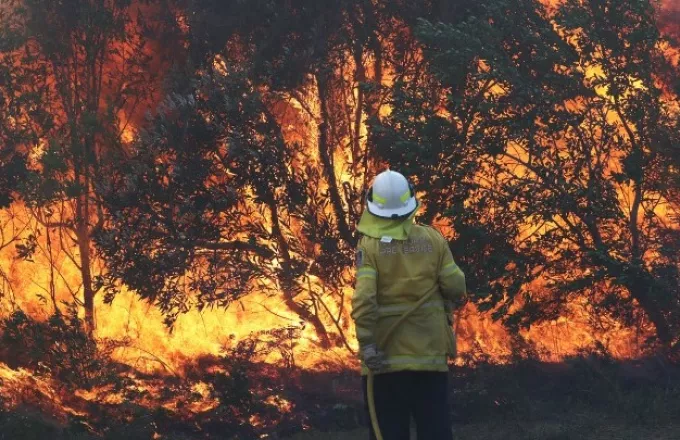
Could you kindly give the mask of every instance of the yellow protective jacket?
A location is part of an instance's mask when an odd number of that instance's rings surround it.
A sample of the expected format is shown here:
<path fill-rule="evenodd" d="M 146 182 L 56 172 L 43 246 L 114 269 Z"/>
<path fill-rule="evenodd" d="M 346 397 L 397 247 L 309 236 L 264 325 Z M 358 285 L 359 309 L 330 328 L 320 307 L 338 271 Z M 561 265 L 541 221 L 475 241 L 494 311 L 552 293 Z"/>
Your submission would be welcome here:
<path fill-rule="evenodd" d="M 448 371 L 447 357 L 456 355 L 455 336 L 447 315 L 452 311 L 451 303 L 463 299 L 466 293 L 465 276 L 454 261 L 447 242 L 441 234 L 433 228 L 412 223 L 412 217 L 404 221 L 384 220 L 365 213 L 358 229 L 364 234 L 359 243 L 357 251 L 357 267 L 355 291 L 352 300 L 352 314 L 360 347 L 379 343 L 394 322 L 424 296 L 432 293 L 431 297 L 396 329 L 387 346 L 378 348 L 386 354 L 387 369 L 381 372 L 405 371 Z M 362 374 L 367 374 L 367 368 L 362 364 Z"/>

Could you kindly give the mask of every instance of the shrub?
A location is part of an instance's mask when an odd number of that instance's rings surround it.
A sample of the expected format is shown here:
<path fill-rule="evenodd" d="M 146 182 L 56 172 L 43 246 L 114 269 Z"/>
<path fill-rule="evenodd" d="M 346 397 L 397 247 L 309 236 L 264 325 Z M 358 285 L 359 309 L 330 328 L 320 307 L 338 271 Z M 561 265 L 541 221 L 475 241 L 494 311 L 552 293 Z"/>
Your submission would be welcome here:
<path fill-rule="evenodd" d="M 0 322 L 0 358 L 12 368 L 27 368 L 38 374 L 50 375 L 66 385 L 73 385 L 88 388 L 103 379 L 102 371 L 106 365 L 106 359 L 98 352 L 96 343 L 86 331 L 75 309 L 69 309 L 66 314 L 55 313 L 45 321 L 35 320 L 19 309 Z"/>

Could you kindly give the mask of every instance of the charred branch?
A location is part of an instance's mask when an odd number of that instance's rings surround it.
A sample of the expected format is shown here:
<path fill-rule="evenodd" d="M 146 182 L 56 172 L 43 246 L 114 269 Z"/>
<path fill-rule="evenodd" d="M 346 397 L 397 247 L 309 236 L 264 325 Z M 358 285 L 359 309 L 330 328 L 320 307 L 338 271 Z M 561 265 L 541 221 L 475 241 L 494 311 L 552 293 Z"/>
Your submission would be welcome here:
<path fill-rule="evenodd" d="M 321 123 L 319 126 L 319 150 L 320 156 L 323 166 L 323 171 L 328 183 L 331 202 L 333 207 L 339 233 L 343 240 L 351 246 L 355 246 L 355 239 L 348 226 L 337 180 L 335 173 L 334 161 L 332 156 L 333 152 L 329 142 L 328 131 L 330 127 L 330 117 L 328 109 L 327 92 L 328 94 L 326 79 L 322 73 L 317 76 L 317 84 L 319 97 L 321 105 Z"/>

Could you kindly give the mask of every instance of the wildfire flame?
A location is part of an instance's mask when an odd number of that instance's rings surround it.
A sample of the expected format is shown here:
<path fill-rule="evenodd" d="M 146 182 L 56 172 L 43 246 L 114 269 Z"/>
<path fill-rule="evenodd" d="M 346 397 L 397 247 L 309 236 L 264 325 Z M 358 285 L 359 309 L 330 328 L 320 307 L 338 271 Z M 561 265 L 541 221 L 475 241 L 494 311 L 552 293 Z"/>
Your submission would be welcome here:
<path fill-rule="evenodd" d="M 288 350 L 271 351 L 261 357 L 261 361 L 275 363 L 286 361 L 303 368 L 317 368 L 322 361 L 326 366 L 329 361 L 340 367 L 356 367 L 355 356 L 344 347 L 319 348 L 317 335 L 313 327 L 300 325 L 299 319 L 279 298 L 263 293 L 244 298 L 227 310 L 193 310 L 179 317 L 172 333 L 168 332 L 158 309 L 139 300 L 134 293 L 123 289 L 112 305 L 104 305 L 101 295 L 97 297 L 96 338 L 131 341 L 114 351 L 114 358 L 140 371 L 182 375 L 186 368 L 202 356 L 223 354 L 245 338 L 267 339 L 275 328 L 290 333 Z M 8 297 L 1 303 L 5 314 L 19 307 L 34 316 L 45 318 L 53 311 L 45 294 L 51 284 L 56 295 L 52 303 L 69 302 L 80 295 L 80 272 L 70 257 L 78 254 L 78 249 L 61 242 L 55 230 L 47 230 L 36 222 L 34 210 L 18 203 L 0 215 L 0 224 L 8 237 L 19 228 L 42 231 L 36 242 L 39 250 L 30 263 L 17 260 L 14 246 L 0 244 L 0 272 Z M 648 330 L 625 328 L 619 323 L 596 316 L 585 302 L 573 301 L 563 316 L 556 320 L 534 326 L 520 334 L 535 345 L 541 359 L 555 361 L 573 355 L 597 342 L 604 343 L 615 356 L 623 358 L 638 356 L 642 342 L 648 335 Z M 513 340 L 500 324 L 468 305 L 461 313 L 456 324 L 462 357 L 479 354 L 487 355 L 496 362 L 505 362 L 513 352 Z M 310 155 L 297 161 L 318 160 L 318 135 L 321 104 L 311 91 L 304 92 L 283 102 L 272 103 L 272 110 L 283 128 L 285 140 L 290 143 L 304 142 Z M 347 267 L 347 285 L 341 286 L 346 301 L 338 307 L 331 304 L 331 313 L 342 315 L 343 329 L 352 349 L 356 350 L 355 335 L 348 313 L 351 294 L 352 269 Z M 334 177 L 341 182 L 350 182 L 357 177 L 348 173 L 350 156 L 347 151 L 337 151 L 334 157 Z M 135 138 L 141 117 L 137 114 L 122 119 L 120 139 L 125 144 L 130 144 Z M 123 397 L 108 390 L 80 391 L 82 399 L 119 403 Z M 6 383 L 31 380 L 25 370 L 12 371 L 0 365 L 0 375 Z M 211 408 L 207 384 L 196 384 L 195 392 L 205 398 L 191 410 L 199 411 Z M 283 411 L 292 411 L 292 403 L 274 396 L 267 402 Z M 593 78 L 604 74 L 599 66 L 586 66 L 586 78 Z M 669 16 L 677 16 L 680 12 L 677 5 L 667 1 L 664 7 Z M 310 292 L 323 292 L 322 281 L 311 277 Z M 359 135 L 364 145 L 367 132 L 365 114 L 361 121 Z M 45 145 L 39 144 L 31 154 L 37 157 L 44 153 Z M 45 384 L 39 384 L 41 392 L 54 396 L 54 392 Z M 667 50 L 674 59 L 679 60 L 677 49 L 669 46 Z M 392 109 L 383 105 L 379 110 L 380 116 L 388 115 Z M 356 87 L 350 91 L 356 102 L 359 91 Z M 547 0 L 547 6 L 554 7 L 560 2 Z M 389 83 L 391 75 L 387 71 L 383 82 Z M 219 69 L 222 64 L 217 59 L 214 64 Z M 254 416 L 253 424 L 263 423 Z M 608 91 L 597 89 L 604 97 Z M 675 32 L 673 25 L 669 25 L 670 31 Z"/>

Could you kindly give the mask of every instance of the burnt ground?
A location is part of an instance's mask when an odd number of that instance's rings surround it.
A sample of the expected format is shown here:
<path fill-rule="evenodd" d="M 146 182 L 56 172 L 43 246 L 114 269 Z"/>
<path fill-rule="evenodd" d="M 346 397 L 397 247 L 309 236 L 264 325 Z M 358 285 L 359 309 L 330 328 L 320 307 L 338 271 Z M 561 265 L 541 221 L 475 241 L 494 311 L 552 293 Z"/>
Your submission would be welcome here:
<path fill-rule="evenodd" d="M 63 403 L 77 410 L 57 417 L 53 406 L 41 404 L 40 399 L 26 399 L 0 413 L 0 439 L 167 439 L 178 440 L 201 439 L 252 439 L 337 440 L 365 438 L 366 419 L 361 396 L 359 375 L 353 371 L 303 371 L 253 364 L 223 374 L 212 366 L 204 372 L 196 370 L 182 380 L 150 378 L 144 383 L 163 388 L 162 396 L 140 390 L 140 379 L 115 385 L 120 389 L 107 388 L 109 395 L 122 397 L 104 402 L 106 391 L 96 400 L 83 401 L 65 390 L 61 391 Z M 605 357 L 583 356 L 555 364 L 524 360 L 508 365 L 477 364 L 469 367 L 454 367 L 451 372 L 452 419 L 456 440 L 499 440 L 680 439 L 680 368 L 656 357 L 634 361 L 618 362 Z M 212 399 L 219 398 L 221 404 L 198 410 L 206 398 L 185 382 L 205 384 Z"/>

